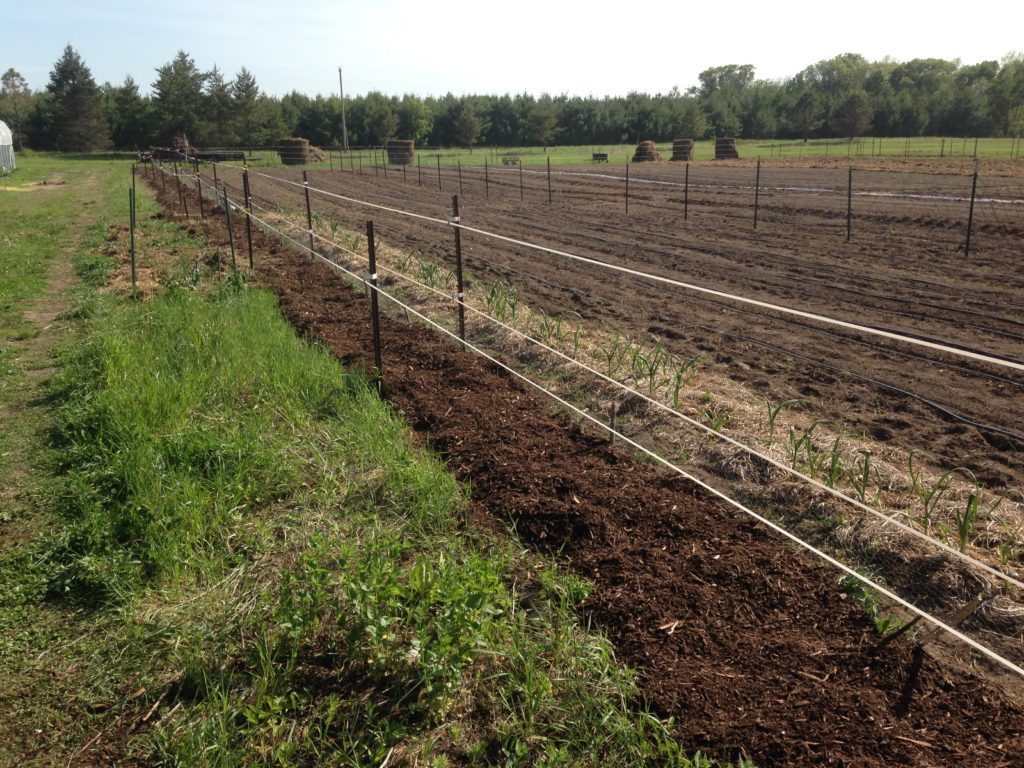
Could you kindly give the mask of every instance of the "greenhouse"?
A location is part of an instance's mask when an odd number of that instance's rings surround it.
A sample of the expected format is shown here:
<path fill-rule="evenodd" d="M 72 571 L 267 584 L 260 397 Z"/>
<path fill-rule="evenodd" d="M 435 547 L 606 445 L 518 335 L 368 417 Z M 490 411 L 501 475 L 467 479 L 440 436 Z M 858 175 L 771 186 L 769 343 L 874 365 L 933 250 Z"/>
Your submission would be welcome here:
<path fill-rule="evenodd" d="M 12 130 L 2 121 L 0 121 L 0 172 L 9 172 L 14 170 L 16 166 L 15 161 Z"/>

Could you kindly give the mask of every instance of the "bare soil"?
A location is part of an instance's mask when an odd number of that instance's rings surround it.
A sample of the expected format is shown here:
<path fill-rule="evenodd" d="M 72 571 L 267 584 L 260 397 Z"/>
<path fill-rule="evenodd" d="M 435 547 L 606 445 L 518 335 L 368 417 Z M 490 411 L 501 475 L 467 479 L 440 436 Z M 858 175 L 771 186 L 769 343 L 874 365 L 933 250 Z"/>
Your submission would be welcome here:
<path fill-rule="evenodd" d="M 382 328 L 386 396 L 447 461 L 452 471 L 472 489 L 474 509 L 492 524 L 511 524 L 526 545 L 557 555 L 595 587 L 583 610 L 612 638 L 623 661 L 638 668 L 644 692 L 660 714 L 673 717 L 687 746 L 726 758 L 748 753 L 758 765 L 915 766 L 1024 766 L 1024 712 L 991 684 L 926 657 L 912 688 L 914 645 L 902 638 L 875 656 L 879 638 L 862 607 L 839 590 L 836 574 L 677 477 L 642 463 L 579 427 L 497 369 L 416 325 L 385 316 Z M 342 361 L 355 364 L 371 357 L 368 302 L 329 271 L 257 233 L 255 259 L 258 277 L 280 296 L 282 311 L 305 337 L 328 346 Z M 580 288 L 571 295 L 590 311 L 631 321 L 652 308 L 623 311 L 618 287 L 599 274 L 539 261 L 530 255 L 531 269 Z M 875 402 L 864 423 L 884 419 L 891 403 L 877 390 L 864 391 L 837 379 L 817 383 L 825 390 Z M 787 386 L 767 379 L 769 361 L 748 344 L 743 359 L 768 388 Z M 560 243 L 572 223 L 542 231 L 536 202 L 535 221 L 522 232 Z M 507 223 L 514 221 L 519 202 L 495 204 L 494 216 Z M 222 218 L 207 218 L 208 238 L 226 241 Z M 442 239 L 424 230 L 410 234 L 423 248 Z M 475 268 L 498 268 L 479 243 Z M 942 436 L 950 424 L 933 418 L 924 434 Z M 686 312 L 686 304 L 668 305 L 660 295 L 659 312 Z M 532 291 L 546 283 L 517 271 Z M 441 215 L 441 196 L 420 203 Z M 163 194 L 163 204 L 175 211 L 178 195 Z M 364 179 L 361 195 L 384 193 Z M 549 296 L 564 304 L 566 297 L 561 287 Z M 682 333 L 693 333 L 685 322 L 672 323 Z M 1003 288 L 996 280 L 988 290 L 997 295 Z M 746 280 L 740 270 L 724 280 Z M 781 272 L 799 267 L 791 258 Z"/>
<path fill-rule="evenodd" d="M 1024 360 L 1024 274 L 1016 267 L 1024 240 L 1024 179 L 1020 164 L 989 162 L 979 180 L 969 257 L 964 256 L 972 179 L 970 164 L 948 160 L 941 166 L 915 161 L 900 172 L 858 169 L 853 172 L 851 238 L 847 243 L 848 167 L 762 167 L 757 229 L 753 220 L 755 170 L 751 163 L 691 164 L 687 190 L 684 164 L 651 164 L 631 168 L 629 213 L 626 209 L 624 169 L 555 169 L 550 204 L 545 173 L 525 171 L 521 202 L 519 169 L 488 168 L 443 169 L 440 191 L 436 169 L 347 172 L 309 171 L 310 184 L 337 194 L 446 220 L 453 193 L 460 192 L 461 223 L 605 262 L 850 322 L 1020 361 Z M 702 362 L 773 402 L 796 398 L 806 401 L 816 418 L 830 418 L 856 434 L 903 451 L 926 450 L 943 470 L 966 466 L 990 489 L 1024 488 L 1024 375 L 1013 371 L 644 280 L 463 231 L 466 269 L 481 280 L 508 279 L 531 306 L 646 339 L 657 337 L 684 360 L 702 351 Z M 313 209 L 359 232 L 371 217 L 379 236 L 393 246 L 453 266 L 452 232 L 436 224 L 314 194 Z M 302 191 L 250 174 L 257 204 L 305 211 Z M 221 169 L 221 178 L 240 188 L 236 170 Z M 300 172 L 274 169 L 275 176 L 301 182 Z"/>

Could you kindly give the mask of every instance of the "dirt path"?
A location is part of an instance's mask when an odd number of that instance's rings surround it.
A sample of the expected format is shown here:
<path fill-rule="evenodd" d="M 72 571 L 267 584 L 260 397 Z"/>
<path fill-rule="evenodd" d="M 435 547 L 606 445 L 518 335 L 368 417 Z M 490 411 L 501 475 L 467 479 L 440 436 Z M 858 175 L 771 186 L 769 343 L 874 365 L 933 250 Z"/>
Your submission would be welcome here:
<path fill-rule="evenodd" d="M 500 372 L 418 327 L 386 317 L 382 328 L 388 397 L 445 458 L 460 480 L 470 485 L 477 510 L 494 524 L 511 523 L 528 546 L 556 554 L 595 586 L 585 610 L 615 642 L 621 659 L 639 669 L 644 690 L 659 711 L 674 718 L 689 747 L 732 759 L 747 751 L 759 765 L 931 766 L 936 765 L 1017 766 L 1024 751 L 1024 713 L 988 684 L 926 658 L 915 688 L 907 688 L 914 648 L 897 641 L 882 655 L 871 655 L 879 638 L 861 606 L 838 589 L 836 575 L 668 473 L 632 461 L 628 454 L 584 432 Z M 279 295 L 283 312 L 305 336 L 327 345 L 346 363 L 367 359 L 371 347 L 367 303 L 327 270 L 258 236 L 256 261 L 260 278 Z M 221 220 L 209 221 L 211 242 L 225 239 Z"/>

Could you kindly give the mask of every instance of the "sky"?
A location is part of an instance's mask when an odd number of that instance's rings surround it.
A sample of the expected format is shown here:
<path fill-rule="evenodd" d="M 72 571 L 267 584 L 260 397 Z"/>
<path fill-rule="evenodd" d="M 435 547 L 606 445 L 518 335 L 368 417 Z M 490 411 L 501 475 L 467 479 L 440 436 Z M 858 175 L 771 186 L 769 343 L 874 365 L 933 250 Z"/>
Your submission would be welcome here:
<path fill-rule="evenodd" d="M 1024 4 L 1018 1 L 961 3 L 888 1 L 756 3 L 745 0 L 695 4 L 650 0 L 640 4 L 595 2 L 451 0 L 441 3 L 380 0 L 205 1 L 183 0 L 161 5 L 115 0 L 0 0 L 0 72 L 16 68 L 35 91 L 45 87 L 55 62 L 70 42 L 99 83 L 121 84 L 129 74 L 148 93 L 156 71 L 183 49 L 203 72 L 217 66 L 228 80 L 246 66 L 266 93 L 277 96 L 296 90 L 310 95 L 338 93 L 338 66 L 342 67 L 347 96 L 377 90 L 388 94 L 541 93 L 588 96 L 623 95 L 631 91 L 663 93 L 696 85 L 701 70 L 727 64 L 752 64 L 761 79 L 786 79 L 815 62 L 851 51 L 870 59 L 955 58 L 966 64 L 998 59 L 1024 47 Z"/>

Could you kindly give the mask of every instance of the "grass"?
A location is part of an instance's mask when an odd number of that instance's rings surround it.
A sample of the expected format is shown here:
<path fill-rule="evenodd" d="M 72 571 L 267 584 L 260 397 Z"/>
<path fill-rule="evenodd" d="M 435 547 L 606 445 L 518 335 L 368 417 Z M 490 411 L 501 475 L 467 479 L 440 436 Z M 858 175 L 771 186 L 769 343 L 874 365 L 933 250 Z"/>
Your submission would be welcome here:
<path fill-rule="evenodd" d="M 203 244 L 154 215 L 153 201 L 140 194 L 141 250 L 150 267 L 161 252 L 160 291 L 137 303 L 115 293 L 85 293 L 72 314 L 81 329 L 48 389 L 52 446 L 33 472 L 54 487 L 45 534 L 1 554 L 0 573 L 9 588 L 0 599 L 1 700 L 8 715 L 0 729 L 0 762 L 132 762 L 193 765 L 379 765 L 385 762 L 428 765 L 710 765 L 685 753 L 671 728 L 645 709 L 631 673 L 616 662 L 610 643 L 579 622 L 575 610 L 589 587 L 504 537 L 474 533 L 464 522 L 465 493 L 435 458 L 412 445 L 402 422 L 376 398 L 361 372 L 345 370 L 325 351 L 300 341 L 278 312 L 273 298 L 223 268 Z M 76 262 L 82 275 L 97 283 L 114 268 L 102 214 L 87 231 Z M 96 170 L 95 191 L 119 185 L 128 166 Z"/>
<path fill-rule="evenodd" d="M 951 137 L 875 138 L 868 137 L 849 140 L 844 138 L 801 140 L 740 139 L 735 143 L 742 159 L 787 159 L 907 157 L 1016 159 L 1020 157 L 1016 138 L 955 138 Z M 636 148 L 635 143 L 605 145 L 531 147 L 419 148 L 413 165 L 406 170 L 410 174 L 417 173 L 417 162 L 426 182 L 431 171 L 435 173 L 439 159 L 442 166 L 484 167 L 485 162 L 493 167 L 515 170 L 515 166 L 503 166 L 502 157 L 516 156 L 523 165 L 536 169 L 550 162 L 556 166 L 590 165 L 605 167 L 604 163 L 594 164 L 593 153 L 608 153 L 608 166 L 622 165 L 630 161 Z M 382 161 L 382 150 L 355 149 L 346 154 L 334 148 L 327 163 L 317 163 L 310 167 L 350 168 L 373 174 L 375 162 L 379 171 Z M 280 156 L 272 150 L 262 149 L 250 152 L 250 162 L 266 167 L 281 166 Z M 714 140 L 702 140 L 694 143 L 693 161 L 709 161 L 714 159 Z M 672 142 L 661 142 L 656 145 L 664 161 L 672 157 Z M 400 167 L 392 166 L 388 173 L 401 173 Z"/>

